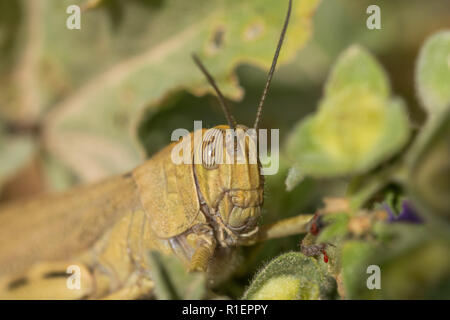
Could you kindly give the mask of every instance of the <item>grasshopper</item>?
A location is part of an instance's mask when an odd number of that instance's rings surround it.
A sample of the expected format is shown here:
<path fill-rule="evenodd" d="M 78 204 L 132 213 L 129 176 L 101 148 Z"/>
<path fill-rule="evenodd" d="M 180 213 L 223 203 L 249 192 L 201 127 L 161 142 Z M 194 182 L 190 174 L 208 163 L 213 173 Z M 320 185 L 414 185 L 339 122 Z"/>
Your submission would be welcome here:
<path fill-rule="evenodd" d="M 6 204 L 0 207 L 0 299 L 131 299 L 151 296 L 154 285 L 148 271 L 149 267 L 145 257 L 150 250 L 156 250 L 164 254 L 175 255 L 184 263 L 189 271 L 207 272 L 212 279 L 219 269 L 223 269 L 229 256 L 237 245 L 248 245 L 267 239 L 305 232 L 312 215 L 302 215 L 257 228 L 263 202 L 263 189 L 264 185 L 260 162 L 253 164 L 217 164 L 212 157 L 203 157 L 201 162 L 196 164 L 174 164 L 171 160 L 171 151 L 181 142 L 173 142 L 133 171 L 92 185 L 78 187 L 65 193 L 45 195 L 20 202 Z M 229 124 L 213 127 L 213 137 L 225 136 L 226 129 L 249 130 L 245 126 L 236 124 L 216 83 L 198 58 L 194 55 L 194 60 L 215 90 Z M 288 24 L 292 5 L 289 0 L 289 6 L 267 81 L 257 111 L 254 129 L 258 128 L 263 106 L 270 84 Z M 74 267 L 78 270 L 77 274 L 80 278 L 80 288 L 69 288 L 67 270 Z M 245 159 L 249 158 L 249 144 L 245 143 L 242 148 Z M 201 149 L 205 154 L 208 145 L 203 143 Z M 192 148 L 190 156 L 194 156 L 198 150 Z M 194 138 L 195 132 L 189 135 Z"/>

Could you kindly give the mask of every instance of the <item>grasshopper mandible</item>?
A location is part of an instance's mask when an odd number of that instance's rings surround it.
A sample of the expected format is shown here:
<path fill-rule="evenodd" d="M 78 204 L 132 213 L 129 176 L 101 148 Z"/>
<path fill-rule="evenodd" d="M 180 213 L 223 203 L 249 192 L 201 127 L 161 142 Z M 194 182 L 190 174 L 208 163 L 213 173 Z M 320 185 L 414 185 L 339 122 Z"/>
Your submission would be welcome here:
<path fill-rule="evenodd" d="M 78 299 L 87 298 L 135 298 L 151 295 L 153 284 L 148 272 L 145 256 L 150 250 L 157 250 L 165 254 L 174 254 L 182 260 L 189 271 L 206 271 L 213 278 L 214 265 L 222 266 L 226 258 L 237 245 L 248 245 L 264 239 L 305 232 L 312 215 L 302 215 L 260 228 L 257 226 L 263 202 L 263 179 L 260 162 L 239 164 L 216 164 L 213 157 L 196 164 L 174 164 L 171 160 L 171 153 L 177 142 L 166 147 L 133 171 L 96 184 L 77 188 L 61 194 L 46 195 L 17 203 L 3 205 L 0 209 L 0 299 L 26 298 Z M 225 137 L 226 129 L 239 129 L 246 131 L 247 127 L 238 125 L 230 113 L 223 97 L 214 80 L 196 56 L 194 60 L 215 90 L 229 123 L 212 128 L 215 135 Z M 258 129 L 263 106 L 275 68 L 280 50 L 288 25 L 292 4 L 291 0 L 266 84 L 257 111 L 254 129 Z M 71 266 L 78 266 L 80 286 L 77 290 L 69 290 L 66 269 Z M 248 143 L 243 148 L 244 156 L 248 159 Z M 193 148 L 191 156 L 197 152 Z"/>

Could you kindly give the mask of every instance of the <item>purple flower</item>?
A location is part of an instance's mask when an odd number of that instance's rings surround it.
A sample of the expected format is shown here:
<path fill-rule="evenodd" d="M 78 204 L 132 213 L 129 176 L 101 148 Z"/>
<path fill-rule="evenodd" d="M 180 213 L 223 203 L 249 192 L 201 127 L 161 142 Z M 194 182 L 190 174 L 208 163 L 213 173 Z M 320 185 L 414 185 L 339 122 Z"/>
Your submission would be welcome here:
<path fill-rule="evenodd" d="M 396 215 L 387 203 L 383 203 L 383 206 L 389 215 L 388 220 L 389 223 L 400 222 L 412 223 L 419 224 L 424 222 L 424 221 L 417 213 L 417 212 L 408 201 L 404 200 L 402 203 L 402 208 L 401 212 L 397 215 Z"/>

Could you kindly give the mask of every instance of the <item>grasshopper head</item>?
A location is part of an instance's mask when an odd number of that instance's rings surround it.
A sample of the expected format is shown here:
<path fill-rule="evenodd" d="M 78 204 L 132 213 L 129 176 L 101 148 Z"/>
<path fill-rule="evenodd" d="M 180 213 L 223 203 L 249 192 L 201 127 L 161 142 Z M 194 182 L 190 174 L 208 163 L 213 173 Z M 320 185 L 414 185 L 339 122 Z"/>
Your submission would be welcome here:
<path fill-rule="evenodd" d="M 195 149 L 194 158 L 194 170 L 198 193 L 203 211 L 210 220 L 218 235 L 218 239 L 222 246 L 227 246 L 238 243 L 239 239 L 249 237 L 257 232 L 257 221 L 259 217 L 263 200 L 263 181 L 260 171 L 260 164 L 257 157 L 256 136 L 264 104 L 275 69 L 280 51 L 288 25 L 292 7 L 292 0 L 289 0 L 289 5 L 286 17 L 268 76 L 257 110 L 255 122 L 252 130 L 237 124 L 228 107 L 224 97 L 211 75 L 195 54 L 193 59 L 218 95 L 219 101 L 227 119 L 229 126 L 217 126 L 205 132 L 205 137 L 199 147 Z M 228 133 L 232 127 L 237 135 L 237 143 L 228 143 L 233 135 Z M 254 139 L 239 138 L 239 131 L 244 134 L 254 135 Z M 235 159 L 231 163 L 221 159 Z"/>
<path fill-rule="evenodd" d="M 257 155 L 257 148 L 255 131 L 239 125 L 234 130 L 227 126 L 219 126 L 203 131 L 203 138 L 201 142 L 194 144 L 194 172 L 199 196 L 203 211 L 209 219 L 215 230 L 219 241 L 224 246 L 234 245 L 239 242 L 239 238 L 248 238 L 257 232 L 257 226 L 263 201 L 263 181 L 260 171 L 260 165 Z"/>

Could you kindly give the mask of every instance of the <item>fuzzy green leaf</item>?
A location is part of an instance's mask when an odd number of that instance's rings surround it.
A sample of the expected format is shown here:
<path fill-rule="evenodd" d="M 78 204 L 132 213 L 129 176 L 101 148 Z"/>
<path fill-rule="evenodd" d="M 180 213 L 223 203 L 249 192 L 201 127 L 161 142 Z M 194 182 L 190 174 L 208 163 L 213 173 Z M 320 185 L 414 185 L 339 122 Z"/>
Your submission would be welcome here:
<path fill-rule="evenodd" d="M 318 177 L 338 176 L 361 173 L 369 170 L 398 151 L 406 142 L 409 136 L 409 124 L 404 105 L 401 100 L 385 101 L 374 95 L 362 89 L 350 89 L 327 99 L 322 104 L 318 113 L 303 120 L 294 131 L 288 142 L 288 148 L 290 156 L 296 162 L 296 173 Z"/>
<path fill-rule="evenodd" d="M 336 287 L 333 279 L 329 276 L 327 272 L 315 259 L 296 252 L 291 252 L 282 255 L 274 259 L 258 273 L 245 293 L 243 299 L 282 300 L 306 300 L 329 299 L 334 297 Z"/>
<path fill-rule="evenodd" d="M 435 34 L 429 38 L 421 50 L 418 61 L 416 72 L 416 78 L 418 94 L 426 111 L 431 115 L 436 114 L 444 110 L 449 108 L 450 104 L 450 31 L 448 30 Z"/>
<path fill-rule="evenodd" d="M 343 90 L 345 90 L 349 87 L 362 87 L 382 98 L 387 98 L 390 94 L 390 87 L 389 80 L 383 68 L 379 63 L 367 50 L 362 47 L 357 45 L 353 45 L 344 52 L 338 59 L 332 71 L 325 87 L 325 96 L 331 96 L 337 94 Z"/>
<path fill-rule="evenodd" d="M 359 174 L 368 171 L 397 152 L 407 142 L 409 135 L 409 121 L 403 102 L 399 99 L 389 99 L 389 84 L 383 70 L 372 56 L 363 49 L 357 46 L 353 46 L 341 55 L 326 85 L 325 96 L 316 113 L 302 120 L 292 133 L 287 144 L 287 152 L 294 163 L 295 170 L 292 170 L 288 178 L 291 188 L 295 183 L 297 176 L 330 177 Z"/>

